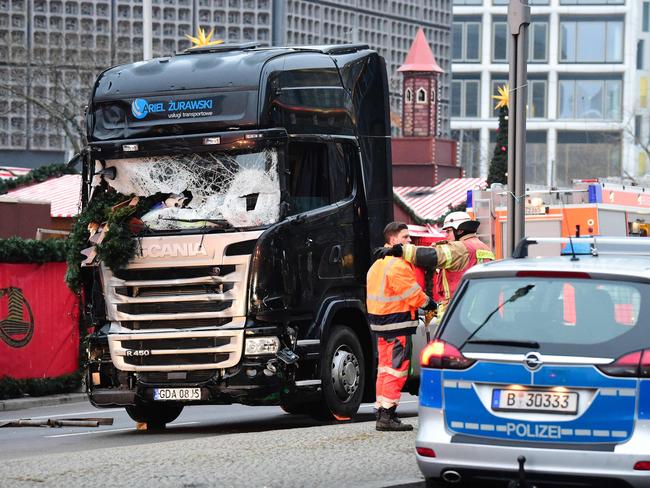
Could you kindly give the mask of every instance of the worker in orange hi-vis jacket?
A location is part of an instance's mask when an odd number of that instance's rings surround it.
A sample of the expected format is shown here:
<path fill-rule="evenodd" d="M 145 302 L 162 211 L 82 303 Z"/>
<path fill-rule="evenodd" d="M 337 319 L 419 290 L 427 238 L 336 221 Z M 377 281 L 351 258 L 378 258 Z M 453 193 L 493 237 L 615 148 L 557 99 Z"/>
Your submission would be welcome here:
<path fill-rule="evenodd" d="M 367 275 L 367 309 L 370 326 L 377 337 L 378 367 L 376 389 L 376 400 L 377 416 L 376 429 L 382 431 L 405 431 L 413 429 L 412 425 L 402 423 L 395 413 L 402 389 L 407 380 L 410 364 L 411 336 L 416 330 L 418 322 L 417 311 L 419 307 L 429 311 L 436 308 L 435 302 L 424 293 L 416 280 L 413 265 L 398 257 L 386 256 L 375 260 Z M 410 240 L 408 227 L 405 223 L 393 222 L 384 228 L 385 247 L 389 249 L 396 244 L 408 244 Z"/>

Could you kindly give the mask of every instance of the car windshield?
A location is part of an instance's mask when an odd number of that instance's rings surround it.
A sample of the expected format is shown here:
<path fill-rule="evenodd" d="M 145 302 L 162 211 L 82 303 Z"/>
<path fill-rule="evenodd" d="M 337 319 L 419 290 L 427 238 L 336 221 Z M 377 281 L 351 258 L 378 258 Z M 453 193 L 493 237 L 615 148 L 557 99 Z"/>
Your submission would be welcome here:
<path fill-rule="evenodd" d="M 519 341 L 525 349 L 527 343 L 539 343 L 541 352 L 548 354 L 569 355 L 592 357 L 617 357 L 625 353 L 650 346 L 650 328 L 645 318 L 650 312 L 650 285 L 626 281 L 565 278 L 526 277 L 502 277 L 471 280 L 454 306 L 440 338 L 459 346 L 464 345 L 463 351 L 488 351 L 511 352 Z"/>
<path fill-rule="evenodd" d="M 240 228 L 264 226 L 277 222 L 280 216 L 280 187 L 278 175 L 278 153 L 275 148 L 257 152 L 199 153 L 114 160 L 108 161 L 104 168 L 98 164 L 93 184 L 98 185 L 104 181 L 115 190 L 127 196 L 134 195 L 141 197 L 160 197 L 147 213 L 142 216 L 142 220 L 149 229 L 158 230 L 205 227 L 229 227 Z"/>

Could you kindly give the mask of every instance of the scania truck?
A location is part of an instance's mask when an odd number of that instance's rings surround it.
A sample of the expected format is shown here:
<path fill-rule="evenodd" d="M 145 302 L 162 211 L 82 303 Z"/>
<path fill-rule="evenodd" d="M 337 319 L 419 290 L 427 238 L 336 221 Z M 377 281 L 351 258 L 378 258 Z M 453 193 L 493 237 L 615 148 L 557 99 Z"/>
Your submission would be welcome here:
<path fill-rule="evenodd" d="M 365 45 L 347 45 L 261 48 L 254 45 L 223 44 L 107 69 L 96 79 L 86 114 L 88 144 L 83 153 L 83 202 L 86 207 L 95 199 L 114 192 L 155 202 L 142 216 L 135 254 L 124 267 L 110 267 L 102 259 L 86 260 L 83 270 L 84 322 L 95 331 L 88 338 L 87 393 L 95 407 L 124 407 L 133 420 L 159 427 L 176 419 L 185 406 L 203 404 L 281 405 L 286 411 L 342 420 L 354 416 L 362 401 L 373 400 L 375 357 L 372 337 L 365 315 L 365 279 L 374 247 L 383 245 L 382 228 L 392 217 L 392 193 L 388 85 L 384 59 Z"/>

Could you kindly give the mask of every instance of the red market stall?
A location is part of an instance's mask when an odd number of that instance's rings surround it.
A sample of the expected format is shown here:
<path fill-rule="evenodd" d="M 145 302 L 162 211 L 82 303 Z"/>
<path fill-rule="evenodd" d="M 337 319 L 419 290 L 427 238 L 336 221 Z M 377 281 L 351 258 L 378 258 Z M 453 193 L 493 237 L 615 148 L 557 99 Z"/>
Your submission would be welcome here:
<path fill-rule="evenodd" d="M 0 263 L 0 377 L 8 376 L 16 379 L 47 378 L 57 377 L 75 372 L 78 368 L 79 339 L 78 298 L 65 284 L 66 262 L 51 262 L 42 264 Z"/>

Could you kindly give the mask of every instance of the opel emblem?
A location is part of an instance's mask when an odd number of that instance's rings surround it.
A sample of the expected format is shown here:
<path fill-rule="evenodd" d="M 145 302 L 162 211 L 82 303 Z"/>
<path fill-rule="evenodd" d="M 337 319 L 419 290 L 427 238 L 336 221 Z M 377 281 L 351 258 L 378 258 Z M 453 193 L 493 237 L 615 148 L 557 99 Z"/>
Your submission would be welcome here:
<path fill-rule="evenodd" d="M 536 352 L 530 352 L 525 355 L 524 360 L 524 364 L 529 371 L 534 371 L 538 369 L 542 366 L 543 362 L 540 354 Z"/>

